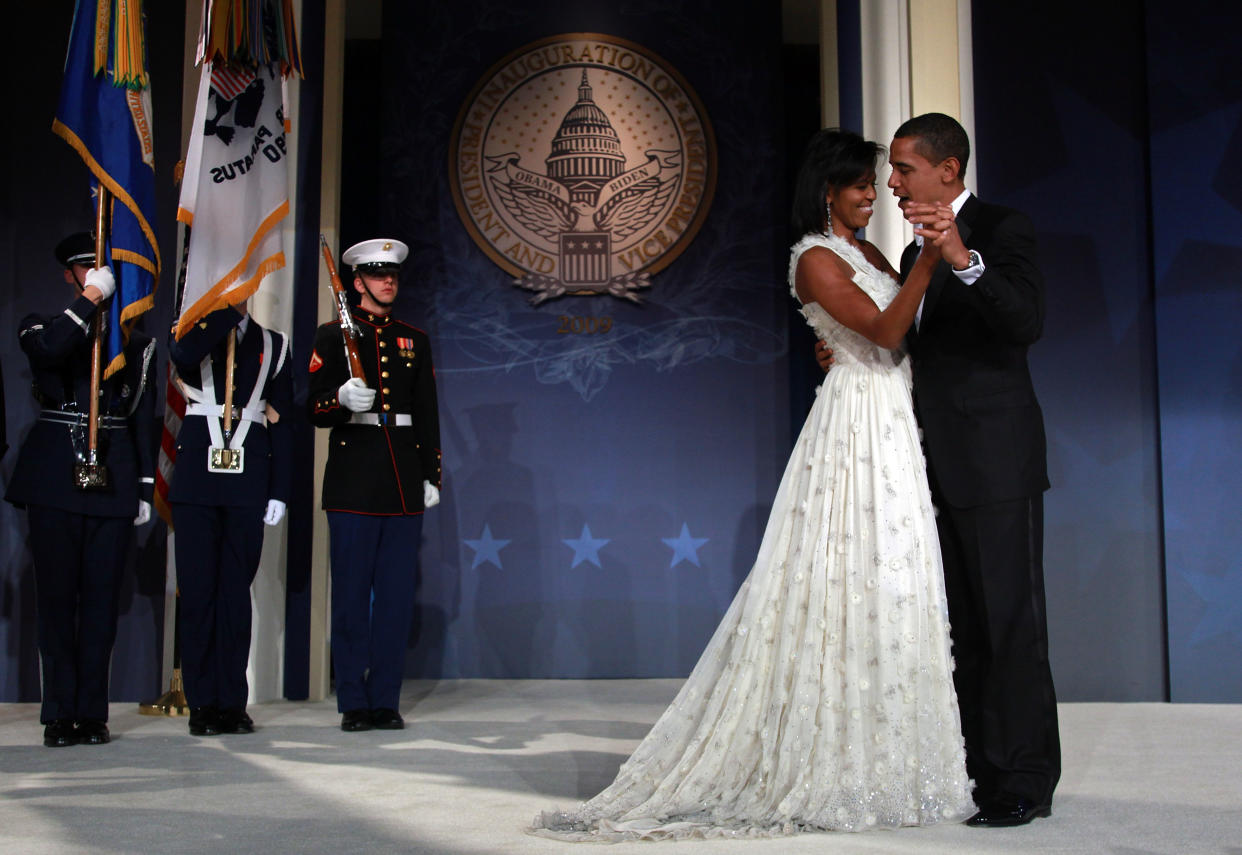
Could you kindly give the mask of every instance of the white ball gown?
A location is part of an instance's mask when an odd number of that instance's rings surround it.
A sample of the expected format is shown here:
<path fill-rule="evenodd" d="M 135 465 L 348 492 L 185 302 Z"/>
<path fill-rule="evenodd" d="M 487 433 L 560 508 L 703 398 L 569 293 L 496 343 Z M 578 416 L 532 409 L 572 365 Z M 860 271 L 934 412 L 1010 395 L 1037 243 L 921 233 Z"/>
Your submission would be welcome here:
<path fill-rule="evenodd" d="M 839 323 L 813 302 L 800 310 L 815 332 L 834 347 L 835 366 L 827 374 L 782 477 L 755 563 L 686 683 L 606 790 L 573 810 L 547 812 L 536 818 L 531 833 L 568 840 L 607 841 L 693 837 L 764 837 L 816 830 L 851 831 L 962 820 L 974 812 L 953 683 L 948 621 L 937 533 L 912 404 L 910 363 L 904 352 L 883 349 Z M 791 291 L 798 258 L 810 247 L 826 246 L 854 267 L 854 281 L 883 309 L 899 287 L 840 237 L 812 234 L 793 246 L 789 272 Z"/>

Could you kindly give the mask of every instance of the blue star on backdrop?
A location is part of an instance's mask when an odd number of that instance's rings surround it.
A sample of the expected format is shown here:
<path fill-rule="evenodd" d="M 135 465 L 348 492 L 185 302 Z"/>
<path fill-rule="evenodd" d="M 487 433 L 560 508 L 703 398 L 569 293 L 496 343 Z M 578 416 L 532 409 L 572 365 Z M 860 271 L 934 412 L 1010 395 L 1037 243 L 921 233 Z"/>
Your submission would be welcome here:
<path fill-rule="evenodd" d="M 1218 576 L 1200 572 L 1181 572 L 1183 577 L 1206 606 L 1191 634 L 1188 644 L 1192 647 L 1222 634 L 1232 634 L 1237 641 L 1242 641 L 1242 604 L 1237 595 L 1239 580 L 1242 576 L 1236 573 Z"/>
<path fill-rule="evenodd" d="M 696 566 L 700 566 L 697 550 L 708 542 L 709 538 L 694 538 L 690 536 L 687 524 L 683 522 L 680 534 L 677 538 L 660 538 L 663 542 L 674 551 L 670 563 L 670 568 L 674 567 L 682 560 L 688 561 Z"/>
<path fill-rule="evenodd" d="M 480 539 L 475 540 L 465 539 L 463 542 L 476 552 L 471 565 L 471 569 L 476 569 L 481 563 L 492 562 L 498 569 L 503 569 L 499 553 L 500 549 L 509 544 L 510 540 L 493 538 L 489 525 L 485 524 Z"/>
<path fill-rule="evenodd" d="M 574 556 L 571 568 L 576 567 L 584 561 L 589 561 L 602 569 L 598 554 L 600 549 L 611 540 L 593 538 L 588 525 L 584 523 L 581 535 L 575 539 L 563 539 L 563 542 L 574 550 Z"/>

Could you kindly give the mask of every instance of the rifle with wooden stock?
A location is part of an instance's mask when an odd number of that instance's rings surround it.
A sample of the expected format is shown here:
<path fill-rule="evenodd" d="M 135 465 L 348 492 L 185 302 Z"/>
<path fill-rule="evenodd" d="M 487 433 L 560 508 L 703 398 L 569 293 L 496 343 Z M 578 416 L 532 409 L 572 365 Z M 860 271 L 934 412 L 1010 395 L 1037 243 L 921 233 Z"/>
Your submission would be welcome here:
<path fill-rule="evenodd" d="M 366 378 L 360 357 L 357 343 L 361 333 L 353 318 L 348 299 L 347 293 L 339 276 L 329 247 L 323 234 L 321 233 L 321 249 L 330 277 L 330 283 L 341 324 L 342 337 L 350 371 L 350 376 L 366 382 Z"/>

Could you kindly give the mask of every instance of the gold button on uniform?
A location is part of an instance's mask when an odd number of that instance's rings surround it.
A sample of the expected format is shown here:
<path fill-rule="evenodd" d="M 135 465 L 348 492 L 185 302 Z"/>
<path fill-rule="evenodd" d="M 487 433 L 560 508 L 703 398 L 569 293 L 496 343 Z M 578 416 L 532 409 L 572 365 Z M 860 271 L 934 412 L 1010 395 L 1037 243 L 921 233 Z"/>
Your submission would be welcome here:
<path fill-rule="evenodd" d="M 387 363 L 388 361 L 388 355 L 383 355 L 385 356 L 381 356 L 381 362 L 383 363 Z"/>
<path fill-rule="evenodd" d="M 390 373 L 386 370 L 385 370 L 381 372 L 381 377 L 384 378 L 388 378 Z"/>
<path fill-rule="evenodd" d="M 379 342 L 379 347 L 381 348 L 385 348 L 386 346 L 386 342 L 382 340 L 380 341 Z"/>
<path fill-rule="evenodd" d="M 385 387 L 384 386 L 381 390 L 382 394 L 386 395 L 390 394 L 390 392 L 389 388 Z"/>
<path fill-rule="evenodd" d="M 386 403 L 382 404 L 382 408 L 385 412 L 390 410 L 390 404 Z"/>

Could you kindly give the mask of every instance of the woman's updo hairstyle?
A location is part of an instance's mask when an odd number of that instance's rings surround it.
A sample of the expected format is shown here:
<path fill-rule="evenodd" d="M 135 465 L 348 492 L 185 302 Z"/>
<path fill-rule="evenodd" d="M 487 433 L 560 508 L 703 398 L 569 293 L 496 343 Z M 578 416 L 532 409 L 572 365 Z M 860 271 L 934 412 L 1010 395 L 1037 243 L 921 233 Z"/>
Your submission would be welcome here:
<path fill-rule="evenodd" d="M 851 131 L 833 128 L 819 130 L 811 139 L 805 149 L 795 184 L 792 211 L 792 223 L 797 235 L 823 231 L 825 226 L 825 204 L 829 189 L 837 190 L 852 185 L 875 170 L 878 161 L 885 151 L 884 147 Z"/>

